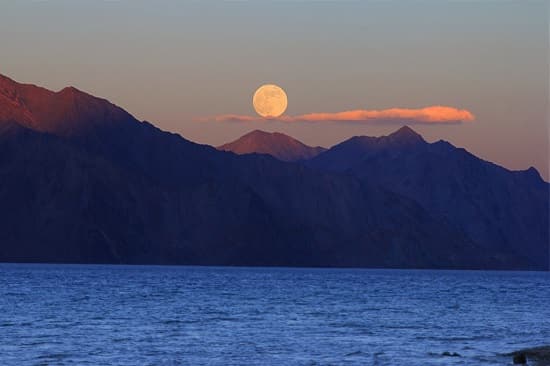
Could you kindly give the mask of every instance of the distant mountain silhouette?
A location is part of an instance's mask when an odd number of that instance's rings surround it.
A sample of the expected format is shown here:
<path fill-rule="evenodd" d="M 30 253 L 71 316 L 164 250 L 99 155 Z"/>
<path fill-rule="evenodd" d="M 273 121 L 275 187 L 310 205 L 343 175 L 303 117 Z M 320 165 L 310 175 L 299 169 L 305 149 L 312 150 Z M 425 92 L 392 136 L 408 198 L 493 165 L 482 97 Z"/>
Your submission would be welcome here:
<path fill-rule="evenodd" d="M 275 132 L 271 133 L 258 130 L 255 130 L 244 135 L 235 141 L 219 146 L 218 150 L 230 151 L 239 154 L 247 154 L 252 153 L 267 154 L 284 161 L 297 161 L 310 159 L 327 149 L 320 147 L 310 147 L 291 137 L 281 133 Z"/>
<path fill-rule="evenodd" d="M 511 171 L 478 158 L 461 148 L 457 148 L 444 140 L 429 144 L 409 127 L 404 127 L 390 135 L 377 138 L 361 136 L 352 138 L 339 144 L 308 162 L 309 166 L 328 172 L 338 172 L 355 176 L 366 182 L 410 198 L 414 200 L 436 217 L 462 232 L 479 245 L 491 250 L 498 248 L 516 252 L 517 256 L 528 258 L 538 268 L 544 268 L 548 265 L 549 237 L 549 186 L 534 168 L 523 171 Z"/>
<path fill-rule="evenodd" d="M 532 251 L 518 254 L 515 246 L 488 246 L 472 239 L 466 232 L 412 199 L 361 177 L 312 169 L 300 164 L 283 162 L 266 155 L 250 154 L 241 156 L 190 142 L 178 135 L 162 131 L 147 122 L 141 122 L 115 105 L 72 88 L 55 93 L 35 86 L 19 84 L 3 76 L 0 83 L 0 262 L 22 261 L 39 262 L 200 264 L 225 265 L 345 266 L 423 268 L 476 268 L 541 269 L 539 258 L 531 258 Z M 537 215 L 544 216 L 536 206 L 525 222 Z M 526 173 L 535 185 L 540 183 L 532 173 Z M 525 245 L 538 246 L 539 241 Z"/>

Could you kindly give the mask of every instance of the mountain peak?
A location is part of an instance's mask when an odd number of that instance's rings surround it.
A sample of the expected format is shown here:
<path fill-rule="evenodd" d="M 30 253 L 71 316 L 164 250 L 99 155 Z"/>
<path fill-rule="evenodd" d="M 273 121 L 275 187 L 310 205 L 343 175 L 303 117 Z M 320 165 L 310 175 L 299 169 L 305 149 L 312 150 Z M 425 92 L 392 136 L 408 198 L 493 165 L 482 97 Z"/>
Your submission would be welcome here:
<path fill-rule="evenodd" d="M 345 171 L 349 168 L 364 161 L 367 157 L 378 154 L 381 152 L 389 152 L 394 153 L 415 150 L 429 145 L 421 136 L 408 126 L 403 126 L 396 131 L 388 135 L 379 137 L 367 136 L 354 136 L 330 148 L 328 151 L 313 159 L 308 163 L 314 167 L 321 167 L 329 171 Z"/>
<path fill-rule="evenodd" d="M 268 139 L 289 140 L 293 140 L 298 141 L 293 138 L 283 133 L 277 132 L 270 132 L 257 129 L 256 129 L 242 136 L 241 138 L 253 138 Z"/>
<path fill-rule="evenodd" d="M 377 150 L 382 148 L 397 147 L 408 147 L 426 143 L 422 136 L 416 132 L 411 128 L 407 126 L 403 126 L 389 135 L 377 137 L 367 136 L 354 136 L 339 144 L 335 145 L 335 147 L 347 149 L 350 148 L 354 150 L 361 151 L 365 149 L 370 150 Z"/>
<path fill-rule="evenodd" d="M 313 147 L 306 145 L 299 141 L 289 136 L 279 132 L 268 132 L 260 130 L 253 130 L 234 141 L 218 147 L 219 150 L 231 151 L 238 154 L 246 154 L 253 153 L 268 154 L 285 161 L 292 161 L 305 160 L 313 157 L 325 150 L 323 147 Z"/>
<path fill-rule="evenodd" d="M 95 97 L 72 86 L 67 87 L 57 92 L 31 84 L 25 84 L 19 83 L 4 75 L 0 75 L 0 123 L 14 122 L 22 126 L 36 131 L 65 136 L 82 134 L 96 127 L 113 124 L 117 124 L 122 121 L 135 120 L 130 114 L 106 100 Z"/>
<path fill-rule="evenodd" d="M 247 133 L 240 138 L 244 138 L 246 137 L 250 138 L 264 138 L 273 136 L 278 133 L 274 132 L 269 132 L 257 129 L 256 129 L 252 131 L 248 133 Z M 287 136 L 283 134 L 279 134 L 285 136 Z"/>
<path fill-rule="evenodd" d="M 522 172 L 526 173 L 525 174 L 535 181 L 544 182 L 544 180 L 537 169 L 534 167 L 532 166 Z"/>
<path fill-rule="evenodd" d="M 57 93 L 62 94 L 87 94 L 73 86 L 68 86 L 66 87 L 65 87 Z"/>
<path fill-rule="evenodd" d="M 411 142 L 425 142 L 425 141 L 421 135 L 408 126 L 403 126 L 396 131 L 387 136 L 387 137 L 391 138 L 395 140 Z"/>

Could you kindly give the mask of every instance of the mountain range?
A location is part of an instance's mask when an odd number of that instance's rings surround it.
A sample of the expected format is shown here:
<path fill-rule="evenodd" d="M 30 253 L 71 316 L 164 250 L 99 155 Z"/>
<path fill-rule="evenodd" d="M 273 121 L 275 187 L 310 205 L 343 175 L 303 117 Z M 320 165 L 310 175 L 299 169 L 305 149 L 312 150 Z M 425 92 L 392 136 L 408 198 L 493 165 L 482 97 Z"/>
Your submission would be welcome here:
<path fill-rule="evenodd" d="M 406 125 L 390 135 L 381 137 L 355 136 L 303 162 L 306 166 L 325 172 L 348 175 L 414 200 L 434 216 L 466 235 L 475 242 L 489 250 L 516 250 L 518 257 L 530 258 L 541 268 L 548 265 L 549 231 L 548 203 L 549 186 L 532 167 L 524 171 L 511 171 L 476 157 L 463 149 L 441 140 L 431 144 Z"/>
<path fill-rule="evenodd" d="M 534 169 L 516 173 L 484 161 L 443 141 L 429 144 L 408 127 L 382 138 L 355 137 L 320 153 L 278 134 L 267 138 L 264 133 L 254 131 L 243 145 L 263 148 L 255 154 L 238 154 L 195 143 L 139 120 L 116 105 L 71 87 L 55 92 L 0 76 L 0 251 L 0 262 L 143 263 L 176 264 L 437 268 L 546 269 L 548 261 L 548 186 Z"/>
<path fill-rule="evenodd" d="M 464 149 L 441 140 L 434 143 L 428 143 L 418 134 L 407 126 L 390 135 L 376 138 L 362 136 L 354 137 L 333 147 L 325 153 L 307 162 L 308 166 L 324 171 L 344 173 L 412 199 L 436 217 L 462 232 L 475 242 L 489 250 L 503 249 L 508 250 L 517 250 L 518 256 L 530 258 L 540 267 L 548 266 L 549 234 L 549 186 L 533 167 L 523 171 L 512 171 L 478 158 Z"/>

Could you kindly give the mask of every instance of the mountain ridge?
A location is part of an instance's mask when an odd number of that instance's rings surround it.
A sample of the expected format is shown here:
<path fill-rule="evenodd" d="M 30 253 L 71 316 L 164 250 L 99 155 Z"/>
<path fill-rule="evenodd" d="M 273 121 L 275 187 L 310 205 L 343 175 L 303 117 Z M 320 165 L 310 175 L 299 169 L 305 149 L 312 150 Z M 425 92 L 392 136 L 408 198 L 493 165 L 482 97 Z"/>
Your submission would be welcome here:
<path fill-rule="evenodd" d="M 129 118 L 129 113 L 105 99 L 95 97 L 72 86 L 66 87 L 56 92 L 31 84 L 20 84 L 9 78 L 0 74 L 0 124 L 12 121 L 36 131 L 68 136 L 73 135 L 82 135 L 88 133 L 97 128 L 105 127 L 106 123 L 118 123 Z"/>
<path fill-rule="evenodd" d="M 64 117 L 59 121 L 52 119 L 51 130 L 31 124 L 28 115 L 14 113 L 21 106 L 4 104 L 2 110 L 7 116 L 0 127 L 0 262 L 136 263 L 227 265 L 251 265 L 428 268 L 542 269 L 530 252 L 521 253 L 515 248 L 484 247 L 410 198 L 357 176 L 328 172 L 302 164 L 284 162 L 268 155 L 251 154 L 237 155 L 194 143 L 176 134 L 163 131 L 148 122 L 141 122 L 104 99 L 87 97 L 69 105 L 69 113 L 65 113 L 65 95 L 52 92 L 44 94 L 48 103 L 42 101 L 40 92 L 25 95 L 24 103 L 35 122 L 43 114 Z M 95 113 L 114 109 L 114 113 Z"/>
<path fill-rule="evenodd" d="M 416 144 L 394 144 L 387 137 L 360 140 L 366 143 L 358 144 L 352 137 L 307 162 L 308 166 L 323 171 L 349 175 L 412 199 L 438 218 L 449 223 L 481 245 L 490 248 L 506 246 L 528 254 L 536 259 L 540 266 L 548 266 L 548 246 L 550 242 L 549 217 L 550 185 L 544 181 L 536 169 L 532 167 L 526 170 L 512 171 L 493 163 L 479 158 L 466 150 L 441 140 L 433 143 L 423 141 Z"/>
<path fill-rule="evenodd" d="M 434 149 L 444 149 L 450 147 L 458 150 L 462 150 L 476 157 L 477 159 L 482 160 L 513 173 L 529 172 L 533 175 L 540 178 L 541 181 L 548 183 L 542 176 L 536 167 L 530 166 L 529 168 L 512 170 L 493 162 L 479 158 L 464 148 L 455 146 L 447 140 L 442 139 L 429 143 L 424 138 L 408 125 L 404 125 L 397 130 L 387 135 L 379 136 L 375 136 L 361 135 L 353 136 L 341 142 L 336 144 L 318 155 L 321 155 L 329 150 L 333 152 L 342 148 L 350 149 L 352 145 L 360 149 L 366 148 L 370 150 L 394 148 L 405 149 L 421 145 L 429 145 L 434 147 Z M 357 159 L 350 157 L 346 165 L 352 165 Z M 327 154 L 321 157 L 314 157 L 310 160 L 314 159 L 319 160 L 326 158 Z M 307 165 L 315 165 L 316 163 Z M 360 156 L 358 159 L 361 160 Z"/>

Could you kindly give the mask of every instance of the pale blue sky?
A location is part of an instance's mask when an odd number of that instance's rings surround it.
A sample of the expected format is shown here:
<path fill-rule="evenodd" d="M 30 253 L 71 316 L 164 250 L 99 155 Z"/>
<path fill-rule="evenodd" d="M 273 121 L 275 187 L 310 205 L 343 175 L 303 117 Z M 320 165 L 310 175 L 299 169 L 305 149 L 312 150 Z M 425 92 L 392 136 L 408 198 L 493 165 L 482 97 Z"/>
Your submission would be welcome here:
<path fill-rule="evenodd" d="M 216 145 L 231 140 L 252 129 L 278 130 L 298 138 L 309 144 L 329 146 L 353 135 L 378 135 L 391 132 L 397 126 L 382 126 L 343 124 L 222 123 L 193 121 L 193 117 L 230 113 L 253 114 L 251 95 L 262 83 L 276 83 L 285 89 L 289 98 L 288 113 L 331 112 L 360 108 L 379 109 L 394 107 L 415 108 L 438 104 L 468 109 L 478 118 L 471 124 L 447 126 L 413 126 L 429 140 L 445 139 L 464 147 L 481 157 L 514 169 L 526 169 L 533 164 L 548 179 L 548 88 L 549 14 L 548 1 L 503 1 L 281 2 L 89 1 L 0 1 L 0 72 L 19 81 L 35 83 L 56 90 L 69 85 L 109 99 L 141 119 L 146 119 L 167 130 L 177 132 L 194 141 Z"/>

